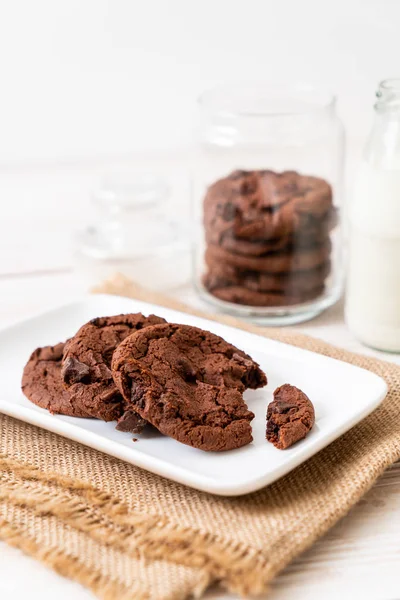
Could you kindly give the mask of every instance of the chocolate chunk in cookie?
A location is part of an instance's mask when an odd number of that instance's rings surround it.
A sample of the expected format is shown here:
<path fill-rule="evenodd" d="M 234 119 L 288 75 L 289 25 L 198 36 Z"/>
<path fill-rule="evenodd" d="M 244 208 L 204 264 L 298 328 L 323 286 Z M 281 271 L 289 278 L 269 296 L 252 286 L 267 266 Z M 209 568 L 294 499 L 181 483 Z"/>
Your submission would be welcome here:
<path fill-rule="evenodd" d="M 67 390 L 74 388 L 74 395 L 73 400 L 79 410 L 97 418 L 107 421 L 118 420 L 124 413 L 123 400 L 114 383 L 111 371 L 111 361 L 114 350 L 125 338 L 133 332 L 151 325 L 165 323 L 165 319 L 152 315 L 146 317 L 139 313 L 135 313 L 94 319 L 81 327 L 74 337 L 69 340 L 65 347 L 62 365 L 62 379 Z M 133 426 L 133 415 L 130 421 L 136 432 L 137 425 Z M 138 418 L 138 424 L 142 421 Z"/>
<path fill-rule="evenodd" d="M 90 370 L 88 366 L 83 363 L 72 357 L 68 357 L 63 363 L 62 372 L 62 376 L 63 380 L 67 385 L 71 385 L 75 383 L 81 382 L 88 378 L 90 374 Z"/>
<path fill-rule="evenodd" d="M 88 412 L 76 400 L 76 389 L 73 384 L 68 391 L 64 389 L 61 377 L 61 362 L 65 344 L 60 342 L 59 344 L 36 349 L 31 355 L 28 362 L 24 368 L 22 380 L 22 391 L 29 400 L 38 406 L 47 410 L 51 413 L 77 417 L 89 417 Z"/>
<path fill-rule="evenodd" d="M 229 450 L 250 443 L 252 439 L 250 422 L 254 416 L 247 408 L 241 393 L 247 388 L 256 388 L 264 386 L 267 380 L 259 365 L 243 352 L 218 336 L 195 327 L 175 324 L 165 324 L 147 328 L 131 335 L 116 349 L 112 363 L 114 379 L 125 400 L 127 408 L 131 408 L 162 433 L 196 448 L 213 451 Z"/>
<path fill-rule="evenodd" d="M 304 392 L 294 386 L 286 383 L 275 390 L 274 399 L 269 405 L 267 411 L 267 424 L 266 437 L 268 441 L 272 443 L 279 449 L 285 449 L 289 447 L 306 436 L 313 426 L 315 421 L 315 413 L 313 405 Z"/>
<path fill-rule="evenodd" d="M 145 419 L 141 418 L 137 413 L 131 410 L 126 410 L 118 420 L 116 427 L 117 430 L 124 432 L 128 432 L 137 434 L 142 432 L 145 427 L 147 423 Z"/>

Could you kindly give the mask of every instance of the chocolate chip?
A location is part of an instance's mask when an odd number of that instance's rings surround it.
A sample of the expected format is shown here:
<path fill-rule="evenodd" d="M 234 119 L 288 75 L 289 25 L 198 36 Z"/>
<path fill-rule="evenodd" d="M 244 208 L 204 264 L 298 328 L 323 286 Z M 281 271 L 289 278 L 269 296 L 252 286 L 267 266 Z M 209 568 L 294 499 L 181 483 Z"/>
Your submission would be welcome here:
<path fill-rule="evenodd" d="M 294 407 L 297 411 L 299 407 L 295 404 L 279 400 L 275 400 L 275 408 L 274 412 L 276 412 L 280 414 L 284 414 L 288 412 Z"/>
<path fill-rule="evenodd" d="M 273 435 L 278 434 L 279 430 L 279 426 L 275 423 L 271 417 L 270 418 L 267 423 L 267 430 L 266 428 L 267 435 Z"/>
<path fill-rule="evenodd" d="M 241 186 L 241 193 L 244 195 L 250 195 L 255 193 L 257 189 L 257 184 L 255 181 L 247 180 L 246 182 L 245 180 Z"/>
<path fill-rule="evenodd" d="M 61 371 L 61 375 L 64 382 L 68 385 L 76 383 L 81 382 L 88 378 L 90 371 L 89 367 L 87 365 L 72 357 L 68 357 L 64 363 Z"/>
<path fill-rule="evenodd" d="M 223 206 L 222 213 L 222 218 L 226 221 L 230 221 L 234 219 L 236 215 L 236 208 L 232 203 L 228 202 Z"/>
<path fill-rule="evenodd" d="M 99 325 L 103 319 L 98 317 L 95 318 L 89 321 L 89 324 L 94 325 L 95 327 L 99 326 Z"/>
<path fill-rule="evenodd" d="M 145 406 L 145 401 L 143 395 L 144 397 L 145 391 L 146 391 L 144 387 L 138 384 L 134 381 L 132 381 L 131 388 L 131 400 L 138 408 L 143 409 Z"/>
<path fill-rule="evenodd" d="M 101 392 L 98 396 L 99 400 L 103 403 L 115 403 L 117 407 L 120 403 L 120 397 L 117 388 L 114 386 L 109 386 L 111 387 L 107 388 Z"/>
<path fill-rule="evenodd" d="M 184 380 L 189 383 L 195 383 L 197 378 L 197 370 L 193 366 L 190 361 L 181 356 L 177 362 L 177 369 L 179 373 Z"/>
<path fill-rule="evenodd" d="M 146 425 L 146 421 L 133 411 L 127 410 L 120 418 L 117 423 L 116 429 L 120 431 L 134 433 L 141 433 Z"/>

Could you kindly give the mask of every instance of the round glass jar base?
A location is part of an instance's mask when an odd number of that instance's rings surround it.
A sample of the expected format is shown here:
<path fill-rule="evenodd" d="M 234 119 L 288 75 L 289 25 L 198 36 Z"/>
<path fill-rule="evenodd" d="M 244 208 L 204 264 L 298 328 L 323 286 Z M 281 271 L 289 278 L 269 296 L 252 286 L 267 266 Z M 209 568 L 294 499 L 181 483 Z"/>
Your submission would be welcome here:
<path fill-rule="evenodd" d="M 301 323 L 313 319 L 338 301 L 342 293 L 342 288 L 338 286 L 337 290 L 330 290 L 329 294 L 325 294 L 315 300 L 301 304 L 285 307 L 257 307 L 237 304 L 221 300 L 214 296 L 204 288 L 201 283 L 195 282 L 195 287 L 201 298 L 211 305 L 217 308 L 221 312 L 247 320 L 259 325 L 266 326 L 286 326 Z"/>

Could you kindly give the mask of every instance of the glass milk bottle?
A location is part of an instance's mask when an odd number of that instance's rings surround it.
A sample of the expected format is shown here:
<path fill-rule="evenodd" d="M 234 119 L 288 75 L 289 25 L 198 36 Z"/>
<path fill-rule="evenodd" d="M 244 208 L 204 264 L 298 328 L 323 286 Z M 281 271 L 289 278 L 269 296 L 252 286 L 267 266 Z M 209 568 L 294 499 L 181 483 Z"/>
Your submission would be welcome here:
<path fill-rule="evenodd" d="M 380 85 L 377 94 L 375 122 L 364 152 L 363 160 L 356 179 L 354 193 L 349 210 L 349 266 L 345 312 L 348 327 L 360 341 L 372 347 L 385 351 L 400 352 L 400 79 L 384 80 Z"/>

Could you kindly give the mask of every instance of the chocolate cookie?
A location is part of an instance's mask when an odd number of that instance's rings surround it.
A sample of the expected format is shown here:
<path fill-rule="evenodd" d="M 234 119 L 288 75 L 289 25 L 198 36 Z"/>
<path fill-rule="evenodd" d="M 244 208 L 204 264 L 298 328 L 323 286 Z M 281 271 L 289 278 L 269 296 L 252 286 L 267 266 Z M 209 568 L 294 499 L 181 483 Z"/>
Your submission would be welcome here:
<path fill-rule="evenodd" d="M 261 256 L 273 252 L 285 250 L 289 252 L 297 252 L 302 250 L 311 248 L 322 243 L 329 234 L 335 223 L 332 218 L 320 220 L 314 227 L 309 227 L 303 231 L 299 230 L 294 235 L 285 236 L 264 240 L 254 240 L 242 239 L 234 236 L 231 228 L 224 231 L 209 228 L 205 232 L 206 243 L 210 244 L 217 245 L 230 252 L 247 256 Z"/>
<path fill-rule="evenodd" d="M 111 421 L 119 419 L 124 411 L 122 398 L 114 383 L 111 371 L 111 361 L 114 350 L 125 338 L 133 332 L 160 323 L 165 323 L 165 319 L 152 315 L 146 317 L 139 313 L 108 317 L 96 318 L 81 327 L 74 337 L 69 340 L 65 347 L 61 374 L 65 387 L 69 390 L 73 385 L 74 391 L 74 402 L 83 410 L 92 416 L 107 421 Z M 134 414 L 130 420 L 131 432 L 138 432 L 143 425 L 142 419 L 138 419 L 135 427 L 133 422 Z M 126 430 L 126 419 L 117 426 Z"/>
<path fill-rule="evenodd" d="M 289 447 L 306 436 L 313 426 L 315 421 L 315 413 L 313 405 L 304 392 L 294 386 L 286 383 L 275 390 L 274 399 L 269 405 L 267 411 L 267 420 L 266 439 L 279 449 L 285 449 Z"/>
<path fill-rule="evenodd" d="M 216 288 L 209 290 L 211 294 L 223 301 L 249 306 L 260 307 L 281 307 L 297 305 L 314 299 L 320 296 L 324 290 L 324 286 L 322 285 L 314 289 L 296 293 L 270 292 L 258 292 L 239 286 L 232 286 Z"/>
<path fill-rule="evenodd" d="M 229 233 L 234 239 L 257 240 L 263 241 L 290 236 L 300 231 L 304 233 L 309 229 L 318 231 L 320 225 L 329 231 L 335 212 L 333 207 L 331 186 L 324 180 L 316 177 L 305 176 L 293 171 L 286 171 L 281 173 L 266 170 L 262 171 L 236 171 L 210 186 L 204 200 L 204 223 L 206 230 L 219 232 L 223 239 Z"/>
<path fill-rule="evenodd" d="M 245 270 L 273 273 L 285 273 L 308 270 L 316 268 L 326 263 L 329 259 L 332 245 L 328 238 L 325 242 L 310 249 L 305 249 L 294 253 L 290 252 L 278 252 L 259 257 L 245 256 L 229 252 L 218 246 L 209 245 L 205 254 L 205 260 L 207 264 L 217 263 L 231 266 Z"/>
<path fill-rule="evenodd" d="M 268 273 L 244 270 L 221 263 L 210 263 L 207 273 L 203 276 L 203 282 L 206 288 L 211 292 L 215 289 L 233 286 L 244 287 L 250 291 L 261 292 L 278 292 L 288 294 L 301 294 L 306 291 L 312 290 L 322 286 L 329 274 L 331 269 L 330 260 L 319 267 L 309 270 L 290 273 L 286 274 L 278 273 Z"/>
<path fill-rule="evenodd" d="M 47 410 L 53 414 L 60 414 L 77 417 L 89 417 L 90 415 L 75 400 L 75 386 L 72 386 L 68 391 L 64 389 L 61 377 L 61 362 L 65 344 L 60 342 L 59 344 L 36 349 L 31 355 L 23 371 L 22 384 L 22 391 L 29 400 L 38 406 Z"/>
<path fill-rule="evenodd" d="M 188 325 L 166 324 L 147 328 L 128 337 L 115 351 L 112 362 L 114 379 L 125 400 L 127 408 L 132 408 L 162 433 L 190 446 L 204 450 L 221 451 L 240 447 L 252 441 L 250 421 L 255 417 L 247 408 L 241 393 L 247 388 L 256 388 L 264 386 L 267 380 L 259 365 L 243 352 L 212 333 Z"/>
<path fill-rule="evenodd" d="M 220 246 L 226 250 L 238 254 L 254 256 L 258 256 L 267 253 L 282 250 L 291 245 L 291 237 L 280 237 L 267 240 L 260 240 L 254 241 L 245 239 L 241 239 L 234 236 L 230 228 L 225 231 L 209 228 L 205 230 L 205 238 L 207 243 Z"/>

